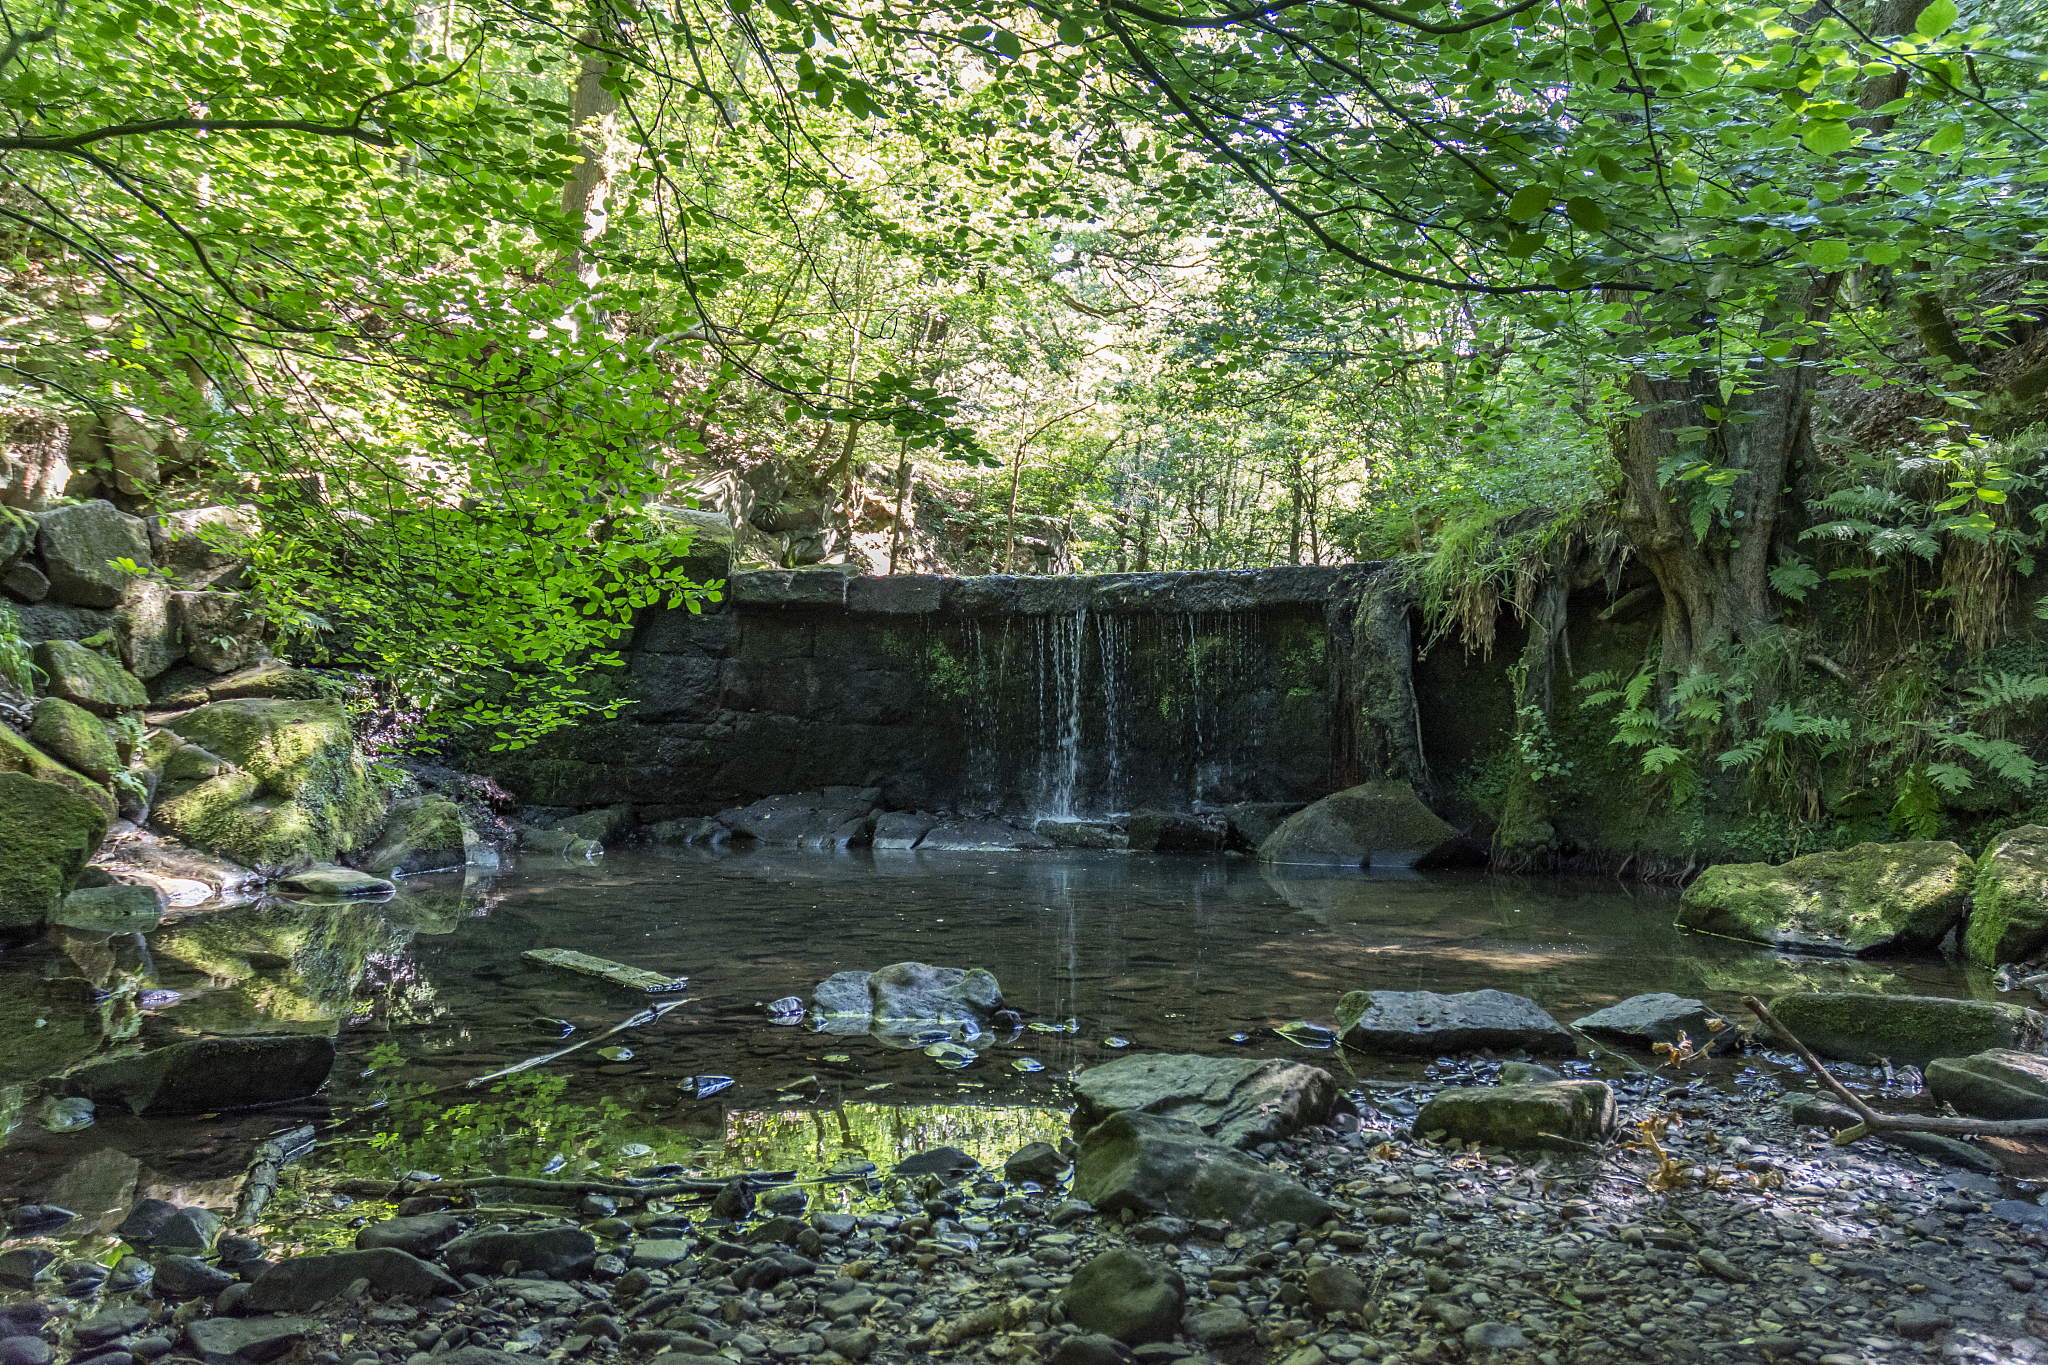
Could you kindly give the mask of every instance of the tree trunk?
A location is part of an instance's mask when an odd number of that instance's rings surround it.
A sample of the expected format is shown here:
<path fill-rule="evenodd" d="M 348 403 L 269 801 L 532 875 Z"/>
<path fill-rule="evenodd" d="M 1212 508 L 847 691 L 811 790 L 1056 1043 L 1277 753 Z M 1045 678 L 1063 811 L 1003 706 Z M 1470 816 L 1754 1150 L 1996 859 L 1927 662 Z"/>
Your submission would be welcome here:
<path fill-rule="evenodd" d="M 897 571 L 899 554 L 910 513 L 910 492 L 913 474 L 912 462 L 908 454 L 908 443 L 906 438 L 900 451 L 895 483 L 895 514 L 892 530 L 887 572 L 892 575 Z"/>
<path fill-rule="evenodd" d="M 608 0 L 592 0 L 588 25 L 575 41 L 581 55 L 578 73 L 571 87 L 571 113 L 581 159 L 564 184 L 561 203 L 564 214 L 581 224 L 580 246 L 564 255 L 559 269 L 589 284 L 595 283 L 595 268 L 584 253 L 605 231 L 609 217 L 608 201 L 609 175 L 605 160 L 605 126 L 618 107 L 617 95 L 603 86 L 606 76 L 615 72 L 615 65 L 605 48 L 616 36 L 619 21 Z"/>

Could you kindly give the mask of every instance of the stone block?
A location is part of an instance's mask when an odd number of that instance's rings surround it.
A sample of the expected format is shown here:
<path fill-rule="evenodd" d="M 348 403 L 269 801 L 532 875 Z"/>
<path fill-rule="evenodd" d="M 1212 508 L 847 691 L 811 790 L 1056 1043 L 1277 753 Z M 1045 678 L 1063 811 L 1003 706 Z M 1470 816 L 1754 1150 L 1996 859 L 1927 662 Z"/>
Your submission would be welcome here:
<path fill-rule="evenodd" d="M 852 612 L 898 615 L 931 613 L 939 610 L 942 598 L 941 579 L 934 575 L 890 575 L 854 579 L 847 585 L 846 606 Z"/>

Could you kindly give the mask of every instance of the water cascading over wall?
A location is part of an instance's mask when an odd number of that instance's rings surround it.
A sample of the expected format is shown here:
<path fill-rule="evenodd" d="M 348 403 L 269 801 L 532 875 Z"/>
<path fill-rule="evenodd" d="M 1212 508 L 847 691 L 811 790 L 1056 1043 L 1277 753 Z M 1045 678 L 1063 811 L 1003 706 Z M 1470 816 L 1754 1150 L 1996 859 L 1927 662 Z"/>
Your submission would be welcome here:
<path fill-rule="evenodd" d="M 880 788 L 889 807 L 1084 817 L 1147 809 L 1204 809 L 1244 800 L 1306 801 L 1364 779 L 1395 775 L 1427 784 L 1416 733 L 1407 605 L 1372 565 L 1251 571 L 1016 578 L 850 577 L 829 569 L 733 574 L 724 602 L 705 612 L 651 611 L 637 625 L 619 692 L 633 702 L 619 720 L 564 732 L 495 764 L 499 776 L 524 801 L 565 807 L 634 803 L 645 820 L 702 814 L 767 795 L 838 785 Z"/>

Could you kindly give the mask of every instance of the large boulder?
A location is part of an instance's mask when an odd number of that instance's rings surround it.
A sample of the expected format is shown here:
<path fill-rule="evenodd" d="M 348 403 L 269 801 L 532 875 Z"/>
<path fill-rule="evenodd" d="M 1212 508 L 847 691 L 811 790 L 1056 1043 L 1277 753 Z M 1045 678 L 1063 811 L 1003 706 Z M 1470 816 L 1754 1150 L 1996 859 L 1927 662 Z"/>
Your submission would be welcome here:
<path fill-rule="evenodd" d="M 1049 838 L 1033 831 L 1021 829 L 995 819 L 967 819 L 948 822 L 932 827 L 917 845 L 919 852 L 994 852 L 1045 851 L 1059 847 Z"/>
<path fill-rule="evenodd" d="M 1780 865 L 1732 864 L 1708 868 L 1683 893 L 1678 924 L 1688 929 L 1769 944 L 1790 951 L 1855 955 L 1936 945 L 1960 919 L 1968 904 L 1975 864 L 1960 846 L 1948 841 L 1913 841 L 1895 844 L 1861 844 L 1849 849 L 1811 854 Z"/>
<path fill-rule="evenodd" d="M 1067 1319 L 1087 1330 L 1133 1346 L 1154 1342 L 1171 1342 L 1179 1333 L 1186 1300 L 1184 1282 L 1176 1269 L 1128 1249 L 1118 1248 L 1100 1254 L 1079 1267 L 1059 1297 Z"/>
<path fill-rule="evenodd" d="M 736 836 L 768 845 L 811 847 L 837 847 L 866 838 L 880 794 L 879 790 L 829 786 L 820 791 L 763 798 L 746 807 L 721 812 L 718 819 Z"/>
<path fill-rule="evenodd" d="M 879 1033 L 914 1035 L 933 1029 L 974 1034 L 981 1032 L 1004 1005 L 999 981 L 987 970 L 932 966 L 922 963 L 903 961 L 870 973 L 849 971 L 836 973 L 814 989 L 814 1004 L 831 1032 L 864 1032 L 871 1026 Z"/>
<path fill-rule="evenodd" d="M 37 928 L 57 909 L 104 838 L 109 824 L 109 809 L 65 787 L 14 771 L 0 771 L 0 931 Z M 0 735 L 12 734 L 0 725 Z"/>
<path fill-rule="evenodd" d="M 555 1279 L 567 1279 L 589 1272 L 598 1251 L 592 1233 L 570 1226 L 516 1231 L 481 1231 L 468 1233 L 448 1243 L 442 1251 L 442 1261 L 454 1274 L 476 1273 L 499 1274 L 507 1261 L 516 1261 L 522 1271 L 539 1271 Z"/>
<path fill-rule="evenodd" d="M 1966 1116 L 1997 1120 L 2048 1119 L 2048 1055 L 2008 1049 L 1991 1049 L 1968 1057 L 1936 1059 L 1925 1066 L 1926 1086 L 1933 1095 Z"/>
<path fill-rule="evenodd" d="M 248 866 L 275 871 L 328 861 L 363 846 L 383 821 L 386 790 L 371 775 L 358 752 L 341 705 L 325 700 L 242 699 L 209 704 L 171 720 L 166 727 L 189 743 L 234 765 L 234 769 L 199 781 L 166 782 L 158 794 L 154 822 L 187 843 Z"/>
<path fill-rule="evenodd" d="M 57 760 L 6 725 L 0 723 L 0 772 L 20 774 L 38 781 L 61 787 L 98 808 L 109 822 L 116 817 L 116 807 L 113 798 L 105 787 Z"/>
<path fill-rule="evenodd" d="M 336 1056 L 333 1039 L 320 1035 L 291 1035 L 199 1038 L 139 1053 L 86 1063 L 52 1082 L 59 1093 L 91 1099 L 96 1106 L 119 1105 L 137 1115 L 184 1114 L 243 1108 L 304 1098 L 313 1094 L 326 1082 Z"/>
<path fill-rule="evenodd" d="M 1403 867 L 1447 857 L 1455 850 L 1458 832 L 1428 809 L 1405 781 L 1372 781 L 1328 796 L 1285 818 L 1257 848 L 1261 862 L 1284 864 Z"/>
<path fill-rule="evenodd" d="M 1431 1056 L 1484 1049 L 1498 1052 L 1524 1049 L 1538 1055 L 1573 1056 L 1577 1049 L 1572 1034 L 1529 998 L 1491 989 L 1453 994 L 1387 991 L 1352 991 L 1339 999 L 1336 1016 L 1342 1043 L 1358 1051 Z"/>
<path fill-rule="evenodd" d="M 185 656 L 181 635 L 172 612 L 171 589 L 158 579 L 141 579 L 132 585 L 122 607 L 115 613 L 115 632 L 123 663 L 140 679 L 153 679 L 168 670 Z"/>
<path fill-rule="evenodd" d="M 372 845 L 354 861 L 363 869 L 386 876 L 460 867 L 466 863 L 465 832 L 456 803 L 441 797 L 426 797 L 396 803 Z"/>
<path fill-rule="evenodd" d="M 1992 965 L 2028 959 L 2048 944 L 2048 826 L 2028 825 L 2003 833 L 1991 842 L 1977 864 L 1968 921 L 1961 940 L 1966 958 L 1976 963 Z"/>
<path fill-rule="evenodd" d="M 168 513 L 149 519 L 148 530 L 154 558 L 183 588 L 231 590 L 239 586 L 248 561 L 247 546 L 258 527 L 252 510 L 229 506 L 214 506 Z"/>
<path fill-rule="evenodd" d="M 48 693 L 73 702 L 98 716 L 109 717 L 123 711 L 136 710 L 148 704 L 147 692 L 141 681 L 115 661 L 76 641 L 52 638 L 35 646 L 34 663 L 46 674 Z"/>
<path fill-rule="evenodd" d="M 171 612 L 190 660 L 201 669 L 218 674 L 231 673 L 254 662 L 262 653 L 267 624 L 252 599 L 240 592 L 210 591 L 176 591 L 171 594 Z"/>
<path fill-rule="evenodd" d="M 1082 1071 L 1075 1084 L 1073 1125 L 1081 1133 L 1118 1111 L 1152 1113 L 1192 1123 L 1208 1135 L 1233 1147 L 1247 1148 L 1289 1136 L 1304 1127 L 1327 1121 L 1337 1103 L 1337 1086 L 1330 1073 L 1319 1068 L 1272 1059 L 1216 1058 L 1188 1055 L 1136 1055 Z"/>
<path fill-rule="evenodd" d="M 43 697 L 35 703 L 29 738 L 44 750 L 97 783 L 108 783 L 123 766 L 115 741 L 102 721 L 82 707 L 58 697 Z"/>
<path fill-rule="evenodd" d="M 1442 1131 L 1459 1143 L 1477 1143 L 1518 1149 L 1541 1148 L 1579 1150 L 1611 1134 L 1616 1120 L 1617 1106 L 1609 1085 L 1596 1080 L 1564 1080 L 1485 1087 L 1458 1087 L 1441 1091 L 1426 1103 L 1412 1125 L 1419 1136 Z"/>
<path fill-rule="evenodd" d="M 384 1294 L 419 1299 L 435 1296 L 457 1297 L 465 1292 L 462 1285 L 443 1270 L 407 1252 L 389 1247 L 292 1258 L 275 1264 L 258 1276 L 239 1306 L 242 1313 L 308 1312 L 342 1293 L 359 1279 L 368 1279 L 371 1288 Z"/>
<path fill-rule="evenodd" d="M 1322 1198 L 1289 1177 L 1204 1133 L 1196 1124 L 1146 1113 L 1118 1112 L 1092 1127 L 1080 1140 L 1072 1189 L 1075 1196 L 1110 1214 L 1127 1208 L 1140 1215 L 1164 1214 L 1189 1219 L 1219 1219 L 1240 1225 L 1287 1222 L 1316 1227 L 1334 1212 Z"/>
<path fill-rule="evenodd" d="M 1593 1036 L 1646 1047 L 1659 1043 L 1677 1044 L 1683 1039 L 1698 1051 L 1707 1051 L 1721 1041 L 1734 1039 L 1735 1029 L 1715 1011 L 1709 1010 L 1702 1001 L 1669 993 L 1654 993 L 1635 996 L 1573 1021 L 1573 1027 Z"/>
<path fill-rule="evenodd" d="M 2030 1008 L 1997 1002 L 1865 993 L 1804 993 L 1779 996 L 1770 1003 L 1773 1015 L 1819 1057 L 1867 1064 L 1890 1063 L 1926 1067 L 1931 1061 L 2002 1049 L 2039 1051 L 2048 1028 L 2048 1018 Z"/>
<path fill-rule="evenodd" d="M 54 509 L 41 515 L 37 542 L 51 585 L 51 597 L 58 602 L 97 608 L 113 608 L 121 603 L 125 591 L 137 576 L 136 570 L 146 571 L 154 564 L 146 524 L 139 518 L 128 516 L 104 501 L 92 501 Z M 121 560 L 133 565 L 135 569 L 121 567 Z"/>

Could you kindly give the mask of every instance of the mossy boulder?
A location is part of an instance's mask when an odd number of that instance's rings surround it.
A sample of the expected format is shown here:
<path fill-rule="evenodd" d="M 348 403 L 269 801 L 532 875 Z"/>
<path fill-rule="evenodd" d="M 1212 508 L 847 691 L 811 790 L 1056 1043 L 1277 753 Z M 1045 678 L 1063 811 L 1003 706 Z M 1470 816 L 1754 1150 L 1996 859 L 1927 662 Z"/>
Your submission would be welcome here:
<path fill-rule="evenodd" d="M 246 595 L 236 592 L 208 591 L 178 591 L 171 593 L 172 613 L 190 658 L 195 665 L 216 674 L 231 673 L 255 661 L 261 653 L 267 624 Z"/>
<path fill-rule="evenodd" d="M 1956 925 L 1967 907 L 1976 865 L 1958 845 L 1945 841 L 1914 841 L 1892 844 L 1865 843 L 1849 849 L 1812 854 L 1775 866 L 1758 863 L 1709 867 L 1684 891 L 1678 923 L 1684 928 L 1770 944 L 1785 950 L 1849 955 L 1934 946 Z"/>
<path fill-rule="evenodd" d="M 100 500 L 55 509 L 41 515 L 37 542 L 51 583 L 51 596 L 58 602 L 97 608 L 116 607 L 136 575 L 116 562 L 127 561 L 146 571 L 152 564 L 152 553 L 145 523 Z"/>
<path fill-rule="evenodd" d="M 1976 964 L 1993 965 L 2027 959 L 2048 943 L 2048 826 L 2028 825 L 2007 832 L 1994 839 L 1978 861 L 1969 918 L 1962 940 L 1965 956 Z"/>
<path fill-rule="evenodd" d="M 2048 1033 L 2048 1018 L 2033 1009 L 1999 1002 L 1844 992 L 1791 994 L 1777 997 L 1771 1004 L 1772 1013 L 1786 1029 L 1820 1057 L 1872 1065 L 1888 1060 L 1894 1064 L 1925 1067 L 1933 1061 L 2000 1049 L 2039 1052 Z"/>
<path fill-rule="evenodd" d="M 143 708 L 148 700 L 144 683 L 112 659 L 76 641 L 52 638 L 35 646 L 34 661 L 46 674 L 49 693 L 74 703 L 99 716 L 108 717 L 122 711 Z"/>
<path fill-rule="evenodd" d="M 173 719 L 166 727 L 195 746 L 234 765 L 234 769 L 196 782 L 167 781 L 159 793 L 154 822 L 189 844 L 271 873 L 323 862 L 364 846 L 385 818 L 386 791 L 363 764 L 340 704 L 322 700 L 241 699 L 210 704 Z"/>
<path fill-rule="evenodd" d="M 29 737 L 36 745 L 98 783 L 107 783 L 122 765 L 116 744 L 103 722 L 82 707 L 58 697 L 43 697 L 36 702 Z"/>
<path fill-rule="evenodd" d="M 1265 863 L 1349 866 L 1409 866 L 1442 858 L 1456 848 L 1457 831 L 1427 808 L 1405 781 L 1374 781 L 1332 794 L 1285 818 L 1259 846 L 1258 857 Z"/>
<path fill-rule="evenodd" d="M 60 762 L 4 724 L 0 724 L 0 772 L 19 773 L 33 779 L 59 786 L 95 806 L 109 822 L 116 816 L 116 806 L 110 793 L 90 778 Z M 0 842 L 4 842 L 6 827 L 0 824 Z"/>
<path fill-rule="evenodd" d="M 1482 1087 L 1458 1087 L 1441 1091 L 1426 1104 L 1412 1125 L 1419 1136 L 1441 1131 L 1460 1143 L 1479 1143 L 1517 1149 L 1546 1148 L 1577 1151 L 1612 1134 L 1618 1109 L 1610 1086 L 1598 1080 L 1561 1080 Z"/>
<path fill-rule="evenodd" d="M 1967 1116 L 1999 1120 L 2026 1120 L 2048 1118 L 2048 1058 L 2031 1052 L 1996 1049 L 1967 1057 L 1938 1059 L 1924 1068 L 1927 1087 L 1934 1097 Z"/>
<path fill-rule="evenodd" d="M 398 802 L 370 848 L 355 861 L 361 868 L 384 876 L 461 867 L 466 861 L 465 833 L 456 803 L 438 796 Z"/>
<path fill-rule="evenodd" d="M 40 780 L 20 772 L 0 772 L 0 931 L 38 928 L 56 910 L 105 836 L 109 821 L 106 809 L 61 785 Z"/>

